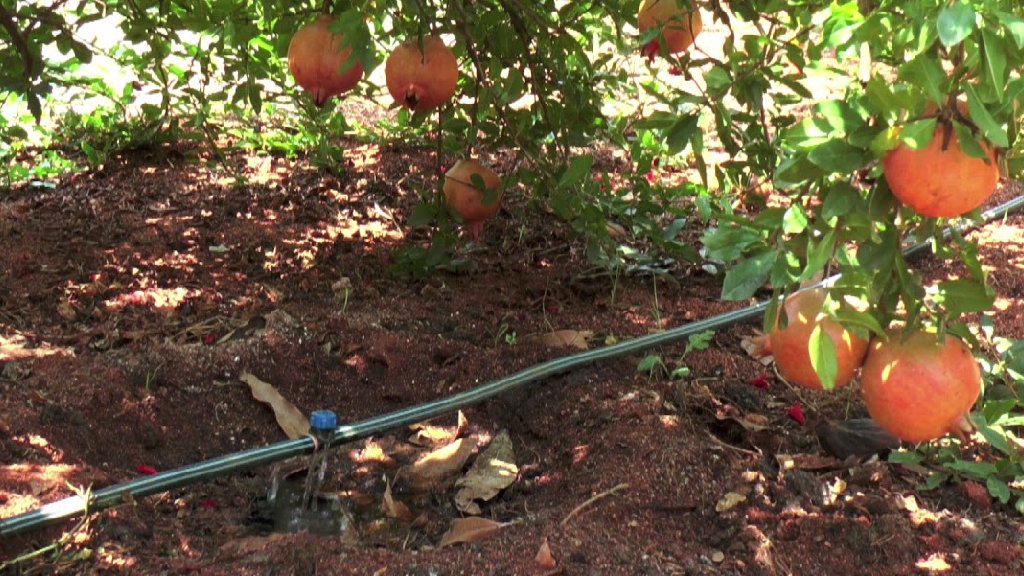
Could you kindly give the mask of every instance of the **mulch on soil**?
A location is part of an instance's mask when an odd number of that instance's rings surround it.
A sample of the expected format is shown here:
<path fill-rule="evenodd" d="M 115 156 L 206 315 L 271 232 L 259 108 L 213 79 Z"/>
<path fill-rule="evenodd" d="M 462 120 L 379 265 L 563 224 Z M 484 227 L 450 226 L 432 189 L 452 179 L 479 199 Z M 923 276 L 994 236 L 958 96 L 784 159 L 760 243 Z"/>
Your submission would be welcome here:
<path fill-rule="evenodd" d="M 572 352 L 529 338 L 555 330 L 589 331 L 591 347 L 690 322 L 737 308 L 718 300 L 719 280 L 696 266 L 680 265 L 665 278 L 595 276 L 581 245 L 557 221 L 527 206 L 524 190 L 513 190 L 480 241 L 459 248 L 474 270 L 409 279 L 387 273 L 395 248 L 427 238 L 403 224 L 437 163 L 430 150 L 353 144 L 340 177 L 312 170 L 298 161 L 253 155 L 232 158 L 245 183 L 205 161 L 203 150 L 167 148 L 125 154 L 95 173 L 77 175 L 53 188 L 28 185 L 0 198 L 0 517 L 10 517 L 71 494 L 69 485 L 96 488 L 285 439 L 269 409 L 253 399 L 239 377 L 245 370 L 268 382 L 304 411 L 327 407 L 348 423 L 439 398 Z M 685 342 L 654 351 L 671 369 L 685 363 L 691 376 L 678 381 L 637 371 L 639 356 L 594 365 L 468 408 L 460 435 L 487 440 L 505 429 L 515 451 L 518 475 L 513 485 L 482 505 L 482 515 L 504 524 L 492 537 L 438 549 L 437 545 L 458 516 L 449 482 L 418 493 L 394 477 L 423 452 L 404 429 L 336 449 L 336 464 L 324 485 L 352 502 L 357 538 L 270 533 L 260 508 L 272 475 L 271 467 L 232 474 L 92 514 L 68 536 L 61 553 L 27 561 L 11 573 L 124 574 L 915 574 L 919 573 L 1018 574 L 1024 569 L 1024 524 L 969 481 L 921 492 L 921 471 L 876 460 L 841 460 L 826 453 L 815 431 L 824 422 L 865 416 L 854 385 L 830 395 L 792 389 L 768 370 L 766 388 L 751 385 L 767 372 L 739 346 L 757 326 L 741 324 L 716 331 L 709 348 L 684 354 Z M 1022 339 L 1022 217 L 1014 215 L 975 234 L 1000 297 L 997 332 Z M 0 541 L 0 558 L 8 559 L 56 540 L 76 522 Z M 410 516 L 392 519 L 380 507 L 391 483 Z M 958 272 L 944 263 L 920 257 L 914 264 L 933 278 Z M 545 538 L 557 565 L 551 569 L 535 560 Z M 791 416 L 796 403 L 807 417 L 802 425 Z M 455 428 L 455 414 L 433 423 Z M 1020 192 L 1007 185 L 1000 198 Z"/>

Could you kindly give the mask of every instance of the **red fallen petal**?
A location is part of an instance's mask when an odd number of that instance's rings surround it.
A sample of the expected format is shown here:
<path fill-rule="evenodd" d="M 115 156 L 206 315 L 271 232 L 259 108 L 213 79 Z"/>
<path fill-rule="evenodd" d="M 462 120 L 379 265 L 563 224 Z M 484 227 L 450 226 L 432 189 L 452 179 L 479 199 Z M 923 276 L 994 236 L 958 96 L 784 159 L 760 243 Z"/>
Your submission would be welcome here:
<path fill-rule="evenodd" d="M 206 509 L 211 509 L 216 506 L 216 502 L 213 498 L 208 498 L 203 500 L 200 504 L 201 508 Z"/>
<path fill-rule="evenodd" d="M 748 384 L 752 386 L 757 388 L 764 389 L 768 388 L 770 383 L 768 374 L 767 370 L 752 380 L 748 381 Z"/>
<path fill-rule="evenodd" d="M 786 413 L 788 417 L 796 422 L 801 426 L 805 424 L 805 416 L 803 412 L 802 407 L 798 404 L 794 404 L 789 407 Z"/>
<path fill-rule="evenodd" d="M 137 473 L 145 475 L 153 475 L 157 474 L 157 470 L 154 467 L 146 465 L 138 465 L 136 469 Z"/>
<path fill-rule="evenodd" d="M 216 340 L 213 334 L 205 334 L 202 338 L 202 342 L 206 345 L 210 345 L 214 344 Z"/>

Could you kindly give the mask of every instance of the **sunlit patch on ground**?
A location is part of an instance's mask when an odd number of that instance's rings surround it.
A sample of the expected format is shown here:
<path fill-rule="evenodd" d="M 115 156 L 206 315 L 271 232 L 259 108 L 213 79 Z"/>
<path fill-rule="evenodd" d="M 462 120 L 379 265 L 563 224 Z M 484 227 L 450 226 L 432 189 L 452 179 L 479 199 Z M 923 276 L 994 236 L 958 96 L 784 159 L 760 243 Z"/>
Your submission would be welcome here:
<path fill-rule="evenodd" d="M 0 518 L 8 518 L 37 508 L 46 500 L 48 495 L 57 491 L 63 493 L 70 478 L 81 470 L 80 466 L 64 464 L 14 464 L 0 467 L 0 486 L 8 487 L 11 491 L 0 490 Z"/>
<path fill-rule="evenodd" d="M 20 360 L 30 358 L 39 358 L 57 354 L 65 354 L 70 353 L 66 350 L 61 348 L 57 348 L 45 343 L 38 344 L 24 335 L 19 333 L 7 335 L 0 334 L 0 362 L 5 362 L 15 360 Z M 0 324 L 0 330 L 4 326 Z"/>

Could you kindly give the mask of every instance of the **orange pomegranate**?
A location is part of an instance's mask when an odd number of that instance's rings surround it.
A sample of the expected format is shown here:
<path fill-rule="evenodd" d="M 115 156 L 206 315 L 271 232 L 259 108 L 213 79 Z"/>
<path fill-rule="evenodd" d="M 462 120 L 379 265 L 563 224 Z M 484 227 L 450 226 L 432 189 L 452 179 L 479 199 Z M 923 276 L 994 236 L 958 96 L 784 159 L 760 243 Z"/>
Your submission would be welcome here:
<path fill-rule="evenodd" d="M 886 431 L 907 442 L 922 442 L 937 438 L 951 432 L 959 434 L 971 428 L 966 415 L 980 394 L 981 379 L 980 368 L 968 347 L 958 338 L 947 334 L 941 344 L 935 333 L 918 330 L 905 336 L 899 331 L 889 331 L 887 341 L 873 340 L 862 370 L 861 387 L 864 399 L 871 417 Z"/>
<path fill-rule="evenodd" d="M 980 206 L 994 191 L 998 182 L 999 174 L 994 149 L 985 142 L 980 142 L 986 154 L 986 159 L 969 156 L 961 148 L 954 130 L 948 122 L 940 119 L 928 146 L 919 150 L 914 150 L 902 143 L 896 148 L 888 152 L 883 161 L 884 175 L 890 189 L 898 200 L 921 215 L 929 217 L 957 217 Z"/>
<path fill-rule="evenodd" d="M 310 92 L 317 106 L 321 106 L 333 96 L 341 94 L 353 88 L 363 76 L 363 69 L 360 63 L 351 61 L 351 47 L 344 47 L 344 37 L 333 33 L 328 29 L 334 18 L 324 13 L 315 21 L 300 28 L 291 39 L 288 51 L 288 61 L 289 69 L 297 84 Z"/>
<path fill-rule="evenodd" d="M 823 386 L 812 364 L 808 344 L 815 327 L 820 325 L 835 347 L 837 370 L 834 386 L 838 388 L 847 384 L 861 365 L 868 346 L 868 341 L 857 336 L 827 316 L 823 309 L 826 293 L 824 289 L 813 289 L 794 293 L 786 299 L 783 308 L 788 324 L 780 329 L 778 321 L 768 337 L 769 346 L 779 370 L 787 380 L 806 388 L 821 390 Z"/>
<path fill-rule="evenodd" d="M 443 189 L 449 209 L 458 214 L 465 223 L 467 231 L 472 237 L 477 237 L 482 233 L 484 221 L 494 215 L 498 210 L 503 193 L 501 187 L 501 179 L 496 173 L 474 160 L 458 160 L 446 174 Z M 473 181 L 473 175 L 479 175 L 483 182 L 485 190 L 477 187 Z M 485 203 L 485 193 L 496 190 L 497 194 L 489 203 Z"/>
<path fill-rule="evenodd" d="M 385 75 L 387 88 L 395 101 L 415 111 L 428 111 L 436 108 L 452 98 L 456 90 L 459 72 L 456 57 L 438 36 L 427 36 L 422 39 L 423 48 L 421 52 L 418 40 L 410 40 L 397 47 L 388 57 L 385 64 Z"/>
<path fill-rule="evenodd" d="M 686 50 L 702 30 L 702 22 L 700 11 L 693 6 L 691 0 L 644 0 L 641 4 L 638 16 L 638 27 L 641 34 L 659 26 L 663 26 L 661 35 L 664 39 L 667 53 L 674 54 Z M 643 56 L 653 59 L 661 50 L 660 37 L 651 40 L 641 48 L 641 52 Z"/>

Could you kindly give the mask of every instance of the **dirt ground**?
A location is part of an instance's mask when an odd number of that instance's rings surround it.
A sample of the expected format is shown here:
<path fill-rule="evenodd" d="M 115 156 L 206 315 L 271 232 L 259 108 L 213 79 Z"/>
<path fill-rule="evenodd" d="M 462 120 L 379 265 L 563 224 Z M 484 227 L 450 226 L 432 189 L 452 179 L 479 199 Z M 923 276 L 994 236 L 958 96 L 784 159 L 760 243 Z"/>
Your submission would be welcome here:
<path fill-rule="evenodd" d="M 460 250 L 476 269 L 409 280 L 387 273 L 395 247 L 424 239 L 403 224 L 417 200 L 405 180 L 429 174 L 436 161 L 428 150 L 352 145 L 337 178 L 280 158 L 240 156 L 231 161 L 249 178 L 245 186 L 206 165 L 202 151 L 165 148 L 132 153 L 54 186 L 24 186 L 0 200 L 0 519 L 73 494 L 72 487 L 102 487 L 286 439 L 270 408 L 254 399 L 240 377 L 245 371 L 272 385 L 302 411 L 332 408 L 343 422 L 354 422 L 458 392 L 574 351 L 536 338 L 552 330 L 588 331 L 592 348 L 712 316 L 738 306 L 718 301 L 719 280 L 696 265 L 680 265 L 664 278 L 601 276 L 587 266 L 583 246 L 553 219 L 528 206 L 523 190 L 512 190 L 480 240 Z M 435 445 L 405 428 L 332 450 L 333 464 L 324 484 L 352 513 L 352 528 L 342 535 L 272 533 L 265 499 L 274 469 L 271 465 L 220 477 L 0 541 L 0 561 L 64 540 L 37 557 L 8 568 L 10 574 L 407 574 L 411 575 L 666 574 L 1024 574 L 1024 523 L 969 481 L 921 491 L 924 470 L 865 458 L 842 461 L 827 452 L 817 434 L 823 423 L 865 416 L 855 385 L 831 394 L 792 389 L 774 374 L 753 359 L 739 345 L 758 325 L 744 324 L 716 330 L 709 348 L 684 356 L 691 375 L 677 380 L 636 370 L 642 355 L 593 365 L 468 408 L 460 426 L 454 413 L 434 420 Z M 502 431 L 507 431 L 517 468 L 513 484 L 479 505 L 481 516 L 501 523 L 472 542 L 438 546 L 462 512 L 455 503 L 455 481 L 474 460 L 418 488 L 398 472 L 410 462 L 459 435 L 479 452 Z M 1013 216 L 976 234 L 1000 296 L 997 332 L 1024 339 L 1021 216 Z M 652 351 L 676 369 L 685 343 Z M 956 273 L 925 257 L 913 261 L 930 275 Z M 790 414 L 800 404 L 807 420 L 802 426 Z M 1014 185 L 1002 188 L 1000 200 L 1020 192 Z M 546 541 L 552 561 L 537 555 Z"/>

